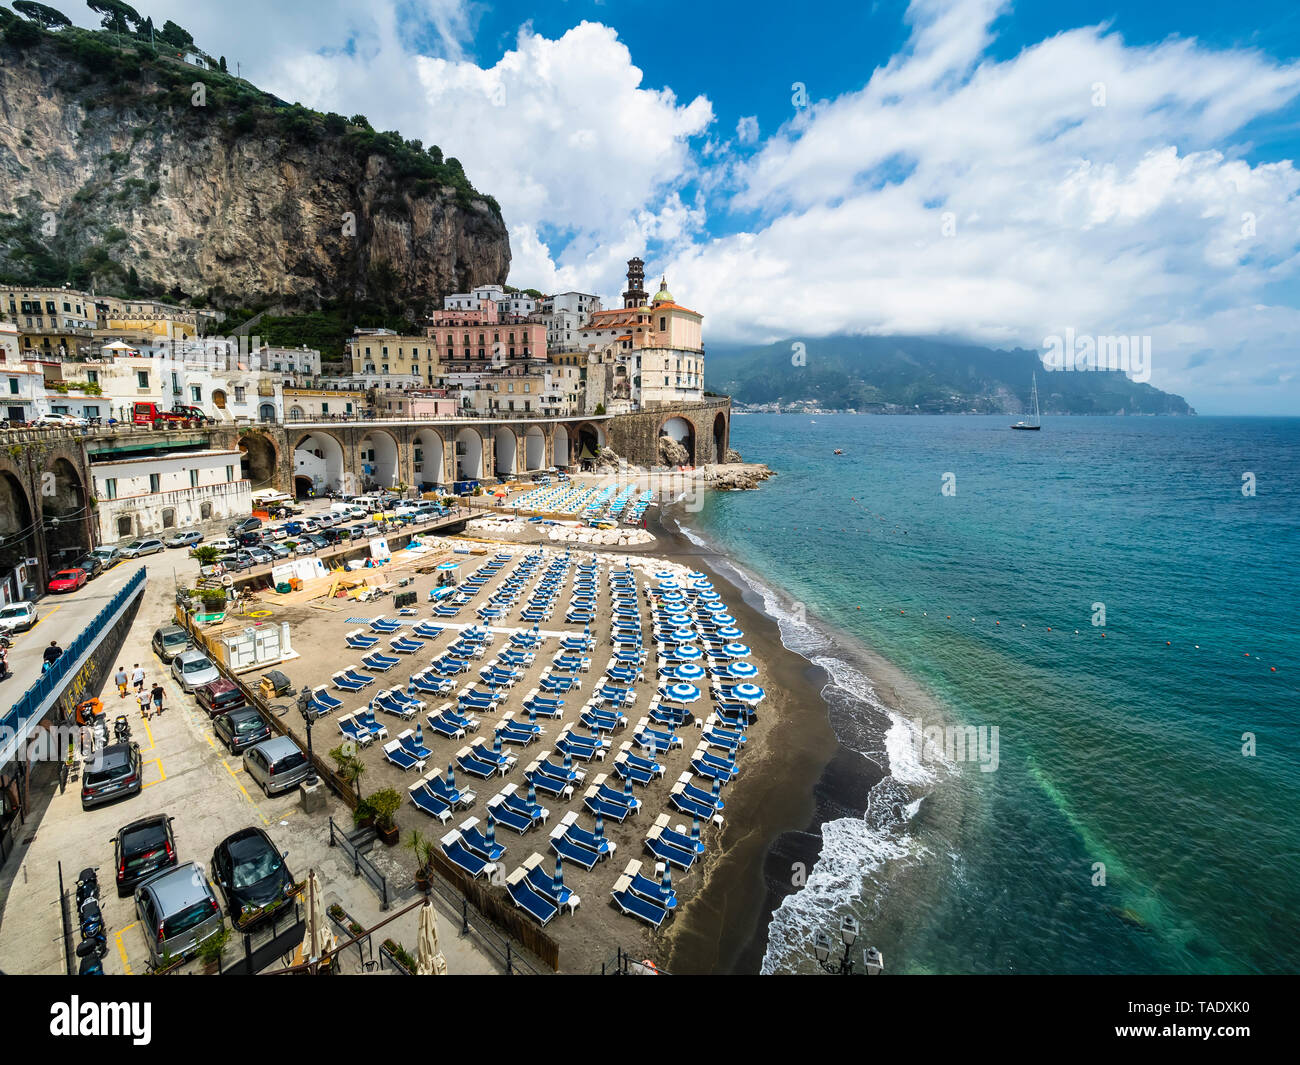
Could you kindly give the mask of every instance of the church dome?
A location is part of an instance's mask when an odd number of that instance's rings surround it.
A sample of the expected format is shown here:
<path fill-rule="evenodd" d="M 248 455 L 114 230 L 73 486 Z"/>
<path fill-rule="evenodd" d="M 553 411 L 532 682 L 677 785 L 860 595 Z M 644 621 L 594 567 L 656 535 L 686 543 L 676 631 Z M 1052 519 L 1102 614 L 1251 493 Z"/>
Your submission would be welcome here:
<path fill-rule="evenodd" d="M 653 297 L 652 304 L 658 304 L 664 302 L 675 303 L 673 296 L 668 290 L 666 284 L 666 278 L 662 278 L 659 291 Z"/>

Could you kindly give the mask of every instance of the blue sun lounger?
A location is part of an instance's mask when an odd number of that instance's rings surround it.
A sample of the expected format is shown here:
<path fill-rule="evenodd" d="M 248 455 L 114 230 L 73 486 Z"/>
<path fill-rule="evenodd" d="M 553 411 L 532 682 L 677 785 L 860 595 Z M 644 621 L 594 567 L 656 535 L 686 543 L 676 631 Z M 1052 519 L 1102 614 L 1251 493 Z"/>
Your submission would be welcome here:
<path fill-rule="evenodd" d="M 645 846 L 656 859 L 669 863 L 683 870 L 689 870 L 693 864 L 697 856 L 695 849 L 687 849 L 677 846 L 662 839 L 662 829 L 657 825 L 651 827 L 645 839 Z"/>
<path fill-rule="evenodd" d="M 691 712 L 681 707 L 671 707 L 660 704 L 653 707 L 648 714 L 649 719 L 655 723 L 665 725 L 674 730 L 693 723 L 695 719 Z"/>
<path fill-rule="evenodd" d="M 396 633 L 401 627 L 401 622 L 396 620 L 389 620 L 382 617 L 374 619 L 370 623 L 370 627 L 373 632 L 388 634 Z"/>
<path fill-rule="evenodd" d="M 603 817 L 622 822 L 634 812 L 632 808 L 620 802 L 612 802 L 600 795 L 600 789 L 592 785 L 584 794 L 583 804 L 593 815 L 599 814 Z"/>
<path fill-rule="evenodd" d="M 684 771 L 679 779 L 679 783 L 683 786 L 684 793 L 698 802 L 706 806 L 719 811 L 726 807 L 720 793 L 716 798 L 709 790 L 698 788 L 693 782 L 692 774 Z"/>
<path fill-rule="evenodd" d="M 431 757 L 432 751 L 426 746 L 417 741 L 415 731 L 408 729 L 397 735 L 397 740 L 405 751 L 413 757 L 423 760 Z"/>
<path fill-rule="evenodd" d="M 669 803 L 681 813 L 704 820 L 713 818 L 717 813 L 711 804 L 706 804 L 686 794 L 683 784 L 677 783 L 673 788 L 669 798 Z"/>
<path fill-rule="evenodd" d="M 434 625 L 430 622 L 426 620 L 421 622 L 414 628 L 413 632 L 416 637 L 427 640 L 433 639 L 437 637 L 444 631 L 442 627 Z"/>
<path fill-rule="evenodd" d="M 463 748 L 456 756 L 456 763 L 459 768 L 472 775 L 484 779 L 488 779 L 495 775 L 504 774 L 506 768 L 499 764 L 487 762 L 473 753 L 469 748 Z"/>
<path fill-rule="evenodd" d="M 470 851 L 489 862 L 497 862 L 504 854 L 506 849 L 504 845 L 498 842 L 489 843 L 486 835 L 478 826 L 478 818 L 472 817 L 460 825 L 458 830 L 461 836 L 461 840 Z"/>
<path fill-rule="evenodd" d="M 440 772 L 435 772 L 425 777 L 429 790 L 452 808 L 463 808 L 472 805 L 476 798 L 476 793 L 471 790 L 457 788 L 449 784 L 442 776 Z"/>
<path fill-rule="evenodd" d="M 524 773 L 525 781 L 532 784 L 537 791 L 556 797 L 567 798 L 572 788 L 572 784 L 540 772 L 532 763 Z"/>
<path fill-rule="evenodd" d="M 411 680 L 417 691 L 428 694 L 443 695 L 449 694 L 454 688 L 454 683 L 448 678 L 440 678 L 430 675 L 428 671 L 423 671 L 412 675 Z"/>
<path fill-rule="evenodd" d="M 355 630 L 345 635 L 345 641 L 348 647 L 361 650 L 368 650 L 376 646 L 379 642 L 378 637 L 364 633 L 360 630 Z"/>
<path fill-rule="evenodd" d="M 563 859 L 578 865 L 587 870 L 592 869 L 602 858 L 601 854 L 580 845 L 568 838 L 568 825 L 557 825 L 550 834 L 550 848 Z"/>
<path fill-rule="evenodd" d="M 640 872 L 641 862 L 634 860 L 629 863 L 624 875 L 632 878 L 629 889 L 631 893 L 672 912 L 677 906 L 678 902 L 675 891 L 671 888 L 665 889 L 661 881 L 651 879 Z"/>
<path fill-rule="evenodd" d="M 571 913 L 580 902 L 580 898 L 566 885 L 562 885 L 558 894 L 555 890 L 553 872 L 543 867 L 544 857 L 539 854 L 533 854 L 522 866 L 526 871 L 528 884 L 542 897 L 561 909 L 567 905 L 571 906 Z"/>
<path fill-rule="evenodd" d="M 511 784 L 505 787 L 500 794 L 506 807 L 522 816 L 529 818 L 533 823 L 545 823 L 549 815 L 550 811 L 536 802 L 530 803 L 524 795 L 519 793 L 517 785 Z"/>
<path fill-rule="evenodd" d="M 690 836 L 676 831 L 669 827 L 669 816 L 666 812 L 658 817 L 654 826 L 659 829 L 658 838 L 666 844 L 677 847 L 686 851 L 693 851 L 698 854 L 702 854 L 705 848 L 702 840 L 697 841 Z"/>
<path fill-rule="evenodd" d="M 646 723 L 647 719 L 643 718 L 638 724 L 633 734 L 633 739 L 637 745 L 646 750 L 652 750 L 656 754 L 664 754 L 675 748 L 683 746 L 683 741 L 672 731 L 667 732 L 650 728 Z"/>
<path fill-rule="evenodd" d="M 668 917 L 667 909 L 636 894 L 631 891 L 631 878 L 623 875 L 615 884 L 611 892 L 612 897 L 622 913 L 638 918 L 655 928 L 659 928 Z"/>
<path fill-rule="evenodd" d="M 492 871 L 494 867 L 491 863 L 471 852 L 464 843 L 458 830 L 453 830 L 440 839 L 441 848 L 447 859 L 474 878 Z"/>
<path fill-rule="evenodd" d="M 525 833 L 535 826 L 533 819 L 511 808 L 501 794 L 488 801 L 487 807 L 495 822 L 499 825 L 510 829 L 521 835 Z"/>
<path fill-rule="evenodd" d="M 569 811 L 562 820 L 560 824 L 568 827 L 567 837 L 575 843 L 604 857 L 611 856 L 617 849 L 616 843 L 583 828 L 577 823 L 579 815 L 577 811 Z"/>
<path fill-rule="evenodd" d="M 424 761 L 416 758 L 405 749 L 399 740 L 394 739 L 386 744 L 383 749 L 386 760 L 405 772 L 414 768 L 418 768 L 422 771 L 424 767 Z"/>
<path fill-rule="evenodd" d="M 386 655 L 378 651 L 374 651 L 369 655 L 362 658 L 361 662 L 366 668 L 375 672 L 385 672 L 397 665 L 400 660 L 396 657 Z"/>
<path fill-rule="evenodd" d="M 603 740 L 599 742 L 587 737 L 576 735 L 569 731 L 565 731 L 557 738 L 554 747 L 562 755 L 567 754 L 573 758 L 588 762 L 594 758 L 603 761 L 605 752 L 609 749 L 609 741 Z"/>
<path fill-rule="evenodd" d="M 454 617 L 458 614 L 460 607 L 443 603 L 435 607 L 433 612 L 436 616 L 443 617 Z"/>
<path fill-rule="evenodd" d="M 340 690 L 351 692 L 360 691 L 369 684 L 374 682 L 375 678 L 358 672 L 353 667 L 349 668 L 333 675 L 331 679 L 334 686 Z"/>
<path fill-rule="evenodd" d="M 448 738 L 459 739 L 465 737 L 465 730 L 447 719 L 445 714 L 436 715 L 430 714 L 425 716 L 429 727 L 436 733 Z"/>
<path fill-rule="evenodd" d="M 346 715 L 338 719 L 338 726 L 345 739 L 351 740 L 359 746 L 366 746 L 375 738 L 367 727 L 362 725 L 356 720 L 355 715 Z"/>
<path fill-rule="evenodd" d="M 438 819 L 441 823 L 445 824 L 451 819 L 451 807 L 444 801 L 430 790 L 427 781 L 422 780 L 408 787 L 408 794 L 413 805 L 425 813 Z"/>
<path fill-rule="evenodd" d="M 390 641 L 390 648 L 399 654 L 411 654 L 416 653 L 423 649 L 426 643 L 422 640 L 413 638 L 409 636 L 402 636 Z"/>
<path fill-rule="evenodd" d="M 507 880 L 507 891 L 515 905 L 522 909 L 544 926 L 558 914 L 558 908 L 554 903 L 538 894 L 527 879 L 527 872 L 521 867 L 510 874 Z"/>
<path fill-rule="evenodd" d="M 664 767 L 658 762 L 635 753 L 632 742 L 622 744 L 621 750 L 627 755 L 628 764 L 651 775 L 654 779 L 664 776 Z"/>
<path fill-rule="evenodd" d="M 613 765 L 613 772 L 622 780 L 631 780 L 633 784 L 648 785 L 655 779 L 655 774 L 630 764 L 627 752 L 621 752 L 615 759 Z"/>
<path fill-rule="evenodd" d="M 476 717 L 463 715 L 453 710 L 449 705 L 443 708 L 442 715 L 444 719 L 468 732 L 479 730 L 480 722 Z"/>
<path fill-rule="evenodd" d="M 733 780 L 736 775 L 736 770 L 713 765 L 697 756 L 692 758 L 690 764 L 696 773 L 710 780 L 716 779 L 725 784 Z"/>
<path fill-rule="evenodd" d="M 563 716 L 563 710 L 564 700 L 550 700 L 544 701 L 535 697 L 531 697 L 524 700 L 522 704 L 524 711 L 533 713 L 539 716 L 551 718 L 558 718 Z"/>
<path fill-rule="evenodd" d="M 612 732 L 626 725 L 626 717 L 621 714 L 612 714 L 601 710 L 588 709 L 580 715 L 579 722 L 589 728 L 596 728 L 603 732 Z"/>
<path fill-rule="evenodd" d="M 317 716 L 322 716 L 342 709 L 343 705 L 342 701 L 331 695 L 323 685 L 313 691 L 310 697 L 310 707 Z"/>
<path fill-rule="evenodd" d="M 539 741 L 538 733 L 509 726 L 495 729 L 495 735 L 500 737 L 503 744 L 509 744 L 526 748 L 530 743 Z"/>

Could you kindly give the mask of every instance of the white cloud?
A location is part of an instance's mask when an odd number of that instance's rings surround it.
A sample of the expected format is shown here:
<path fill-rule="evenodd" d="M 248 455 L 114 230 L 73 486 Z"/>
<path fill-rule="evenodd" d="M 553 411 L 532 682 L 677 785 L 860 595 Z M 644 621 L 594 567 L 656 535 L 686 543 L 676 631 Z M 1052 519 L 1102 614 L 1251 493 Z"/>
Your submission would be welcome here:
<path fill-rule="evenodd" d="M 749 145 L 757 143 L 760 133 L 758 120 L 756 116 L 742 116 L 738 122 L 736 130 L 737 139 L 740 144 Z"/>

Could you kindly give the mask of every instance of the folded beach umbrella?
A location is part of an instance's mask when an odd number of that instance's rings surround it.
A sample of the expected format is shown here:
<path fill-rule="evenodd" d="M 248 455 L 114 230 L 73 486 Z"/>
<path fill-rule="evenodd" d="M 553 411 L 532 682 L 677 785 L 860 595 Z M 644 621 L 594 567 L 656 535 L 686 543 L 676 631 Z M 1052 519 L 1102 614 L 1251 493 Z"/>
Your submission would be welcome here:
<path fill-rule="evenodd" d="M 624 777 L 624 795 L 630 798 L 633 796 L 633 786 L 631 776 L 630 774 Z"/>
<path fill-rule="evenodd" d="M 422 726 L 421 722 L 417 721 L 415 732 L 415 743 L 422 748 L 424 744 Z"/>
<path fill-rule="evenodd" d="M 671 864 L 667 862 L 663 862 L 664 870 L 662 880 L 662 885 L 665 899 L 672 890 L 671 869 Z"/>
<path fill-rule="evenodd" d="M 727 668 L 727 671 L 730 676 L 738 678 L 752 678 L 758 674 L 758 668 L 748 661 L 741 661 L 730 664 Z"/>
<path fill-rule="evenodd" d="M 495 847 L 495 819 L 490 811 L 487 815 L 486 828 L 486 838 L 489 849 Z"/>
<path fill-rule="evenodd" d="M 749 646 L 738 642 L 728 642 L 723 648 L 726 653 L 734 657 L 741 658 L 749 656 L 752 652 Z"/>
<path fill-rule="evenodd" d="M 563 876 L 563 859 L 561 855 L 557 853 L 553 880 L 552 891 L 557 900 L 562 895 L 564 887 Z"/>
<path fill-rule="evenodd" d="M 595 815 L 595 823 L 594 834 L 598 837 L 603 838 L 604 834 L 604 823 L 603 814 L 598 810 Z"/>
<path fill-rule="evenodd" d="M 448 787 L 454 789 L 455 785 L 455 772 L 454 763 L 449 763 L 447 769 L 447 781 Z"/>
<path fill-rule="evenodd" d="M 756 703 L 762 700 L 765 696 L 765 690 L 751 683 L 742 683 L 737 685 L 733 689 L 733 693 L 736 698 L 742 701 Z"/>
<path fill-rule="evenodd" d="M 700 698 L 700 689 L 692 683 L 678 682 L 666 687 L 666 693 L 671 700 L 681 703 L 688 703 L 696 701 Z"/>
<path fill-rule="evenodd" d="M 567 770 L 572 769 L 572 755 L 571 750 L 565 750 L 563 757 L 563 768 Z"/>
<path fill-rule="evenodd" d="M 536 806 L 536 794 L 534 781 L 530 778 L 528 782 L 527 801 L 530 806 Z"/>
<path fill-rule="evenodd" d="M 694 842 L 697 853 L 703 853 L 705 848 L 700 838 L 700 824 L 698 814 L 692 814 L 691 838 Z"/>
<path fill-rule="evenodd" d="M 413 674 L 412 678 L 408 678 L 407 691 L 408 696 L 413 696 L 417 689 Z"/>
<path fill-rule="evenodd" d="M 500 729 L 494 731 L 493 748 L 493 753 L 499 755 L 502 750 L 502 742 Z"/>

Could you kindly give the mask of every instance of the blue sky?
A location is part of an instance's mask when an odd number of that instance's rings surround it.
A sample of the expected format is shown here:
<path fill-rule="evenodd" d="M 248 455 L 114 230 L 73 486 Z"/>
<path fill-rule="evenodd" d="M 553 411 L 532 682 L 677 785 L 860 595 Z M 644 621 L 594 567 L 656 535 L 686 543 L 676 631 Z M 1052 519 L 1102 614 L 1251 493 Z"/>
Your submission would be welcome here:
<path fill-rule="evenodd" d="M 476 186 L 498 198 L 511 231 L 513 284 L 618 295 L 624 259 L 639 253 L 682 302 L 705 313 L 706 340 L 762 342 L 843 332 L 945 335 L 996 345 L 1045 348 L 1052 336 L 1151 336 L 1151 383 L 1186 396 L 1202 413 L 1300 413 L 1295 337 L 1300 335 L 1300 83 L 1300 4 L 1265 1 L 1247 5 L 1152 2 L 1058 4 L 1035 0 L 879 0 L 875 3 L 683 2 L 679 0 L 557 0 L 537 5 L 446 0 L 231 0 L 201 7 L 163 0 L 136 6 L 159 22 L 172 17 L 266 89 L 310 106 L 368 117 L 459 157 Z M 792 105 L 795 82 L 806 86 L 807 106 Z"/>

